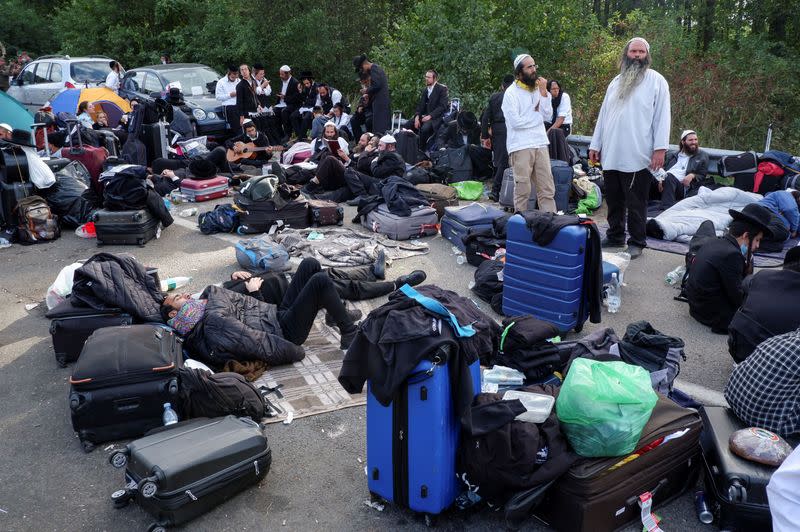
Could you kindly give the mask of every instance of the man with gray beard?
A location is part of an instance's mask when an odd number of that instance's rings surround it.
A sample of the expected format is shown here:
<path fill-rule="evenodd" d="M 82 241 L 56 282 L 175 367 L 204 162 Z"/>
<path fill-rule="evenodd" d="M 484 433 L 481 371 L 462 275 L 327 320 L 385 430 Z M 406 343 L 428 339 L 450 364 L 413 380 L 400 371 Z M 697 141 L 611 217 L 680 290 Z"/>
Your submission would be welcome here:
<path fill-rule="evenodd" d="M 669 140 L 670 126 L 670 97 L 668 83 L 662 75 L 649 68 L 652 62 L 649 44 L 644 38 L 636 37 L 628 42 L 622 52 L 619 75 L 612 80 L 607 89 L 589 148 L 589 160 L 602 165 L 608 213 L 609 228 L 603 241 L 603 247 L 623 247 L 625 243 L 625 225 L 627 213 L 628 252 L 634 259 L 640 256 L 646 244 L 646 226 L 647 203 L 652 177 L 651 172 L 662 167 Z"/>

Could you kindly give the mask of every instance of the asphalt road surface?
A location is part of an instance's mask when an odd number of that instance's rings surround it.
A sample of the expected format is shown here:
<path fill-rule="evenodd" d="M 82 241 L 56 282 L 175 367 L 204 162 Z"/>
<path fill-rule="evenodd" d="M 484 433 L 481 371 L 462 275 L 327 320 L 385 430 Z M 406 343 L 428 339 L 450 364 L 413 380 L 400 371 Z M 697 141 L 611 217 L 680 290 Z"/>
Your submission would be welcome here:
<path fill-rule="evenodd" d="M 0 251 L 0 481 L 0 530 L 19 531 L 143 531 L 153 520 L 134 504 L 115 511 L 108 496 L 123 485 L 122 472 L 107 464 L 106 444 L 85 455 L 71 427 L 67 398 L 70 368 L 59 368 L 54 359 L 43 300 L 46 290 L 62 267 L 98 252 L 95 241 L 78 238 L 69 230 L 56 242 L 26 247 L 16 245 Z M 194 531 L 247 530 L 423 530 L 426 524 L 412 513 L 387 507 L 382 513 L 363 504 L 369 498 L 365 473 L 365 408 L 358 407 L 266 427 L 274 458 L 272 468 L 264 481 L 183 528 Z M 626 273 L 620 313 L 603 315 L 603 324 L 586 324 L 585 332 L 611 325 L 621 336 L 629 322 L 647 318 L 658 330 L 685 339 L 687 360 L 682 367 L 677 385 L 703 402 L 721 404 L 721 392 L 732 367 L 723 336 L 714 335 L 689 317 L 686 304 L 672 300 L 677 292 L 663 283 L 664 275 L 684 261 L 682 256 L 646 250 L 642 258 L 633 262 Z M 162 278 L 187 274 L 194 279 L 187 292 L 201 291 L 206 285 L 227 279 L 236 266 L 232 236 L 203 236 L 196 228 L 196 219 L 175 218 L 180 222 L 164 231 L 160 239 L 142 247 L 106 247 L 103 251 L 132 253 L 144 264 L 157 266 Z M 391 278 L 418 268 L 427 271 L 428 281 L 468 296 L 474 268 L 457 263 L 450 244 L 439 236 L 427 239 L 431 249 L 429 255 L 397 261 L 386 273 Z M 469 513 L 454 510 L 442 515 L 437 527 L 442 530 L 493 530 L 504 526 L 500 516 L 487 510 Z M 658 510 L 664 530 L 705 530 L 694 515 L 692 491 Z M 533 518 L 523 526 L 527 530 L 548 530 Z M 347 208 L 346 221 L 352 217 L 353 208 Z M 488 304 L 478 302 L 489 314 Z M 202 203 L 201 211 L 213 207 Z"/>

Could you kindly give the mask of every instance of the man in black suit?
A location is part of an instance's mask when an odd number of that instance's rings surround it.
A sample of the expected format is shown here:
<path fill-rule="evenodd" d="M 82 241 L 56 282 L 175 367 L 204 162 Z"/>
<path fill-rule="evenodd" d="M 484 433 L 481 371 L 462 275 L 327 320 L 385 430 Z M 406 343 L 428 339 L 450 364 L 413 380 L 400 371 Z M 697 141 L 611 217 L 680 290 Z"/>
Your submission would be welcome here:
<path fill-rule="evenodd" d="M 492 94 L 489 99 L 488 105 L 481 117 L 481 141 L 483 146 L 492 150 L 493 156 L 494 175 L 491 192 L 489 196 L 490 200 L 497 201 L 499 197 L 504 173 L 509 166 L 509 159 L 506 147 L 506 128 L 504 116 L 501 108 L 505 91 L 514 81 L 514 76 L 509 74 L 504 77 L 499 91 Z"/>
<path fill-rule="evenodd" d="M 291 116 L 293 112 L 300 108 L 302 101 L 299 86 L 299 81 L 292 76 L 290 67 L 287 65 L 280 66 L 279 75 L 281 82 L 281 87 L 277 95 L 278 101 L 273 108 L 275 114 L 280 116 L 285 139 L 287 141 L 292 132 Z"/>
<path fill-rule="evenodd" d="M 290 116 L 292 128 L 298 140 L 307 140 L 308 131 L 311 127 L 313 119 L 313 109 L 317 104 L 318 90 L 313 78 L 313 74 L 309 71 L 301 71 L 300 76 L 301 83 L 300 92 L 300 105 Z"/>
<path fill-rule="evenodd" d="M 438 73 L 432 69 L 426 72 L 425 77 L 426 88 L 422 90 L 413 120 L 409 120 L 404 123 L 403 128 L 414 130 L 418 134 L 419 148 L 425 152 L 429 138 L 439 129 L 442 122 L 442 118 L 448 109 L 448 90 L 446 86 L 438 83 Z"/>

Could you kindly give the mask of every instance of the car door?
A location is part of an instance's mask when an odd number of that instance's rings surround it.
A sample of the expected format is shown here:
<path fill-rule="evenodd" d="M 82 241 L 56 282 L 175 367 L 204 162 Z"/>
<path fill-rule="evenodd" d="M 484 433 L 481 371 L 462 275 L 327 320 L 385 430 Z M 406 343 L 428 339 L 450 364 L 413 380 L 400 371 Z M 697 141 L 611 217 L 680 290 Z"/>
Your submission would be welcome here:
<path fill-rule="evenodd" d="M 15 77 L 7 92 L 11 96 L 27 107 L 34 106 L 33 100 L 34 95 L 29 92 L 32 88 L 34 83 L 34 73 L 37 63 L 30 63 L 21 71 L 19 75 Z"/>
<path fill-rule="evenodd" d="M 41 98 L 43 103 L 46 102 L 52 101 L 55 95 L 65 88 L 64 77 L 64 72 L 62 64 L 57 62 L 51 62 L 47 78 L 47 82 L 41 85 Z"/>
<path fill-rule="evenodd" d="M 45 61 L 41 61 L 36 64 L 34 72 L 34 83 L 30 86 L 31 98 L 31 102 L 33 105 L 40 106 L 44 104 L 47 99 L 48 90 L 50 85 L 49 78 L 49 71 L 52 63 Z"/>
<path fill-rule="evenodd" d="M 159 97 L 163 95 L 164 87 L 160 78 L 152 71 L 148 71 L 145 75 L 144 82 L 144 91 L 148 96 L 153 97 Z"/>
<path fill-rule="evenodd" d="M 119 95 L 130 100 L 134 98 L 141 100 L 147 95 L 144 89 L 144 72 L 136 71 L 128 71 L 123 78 Z"/>

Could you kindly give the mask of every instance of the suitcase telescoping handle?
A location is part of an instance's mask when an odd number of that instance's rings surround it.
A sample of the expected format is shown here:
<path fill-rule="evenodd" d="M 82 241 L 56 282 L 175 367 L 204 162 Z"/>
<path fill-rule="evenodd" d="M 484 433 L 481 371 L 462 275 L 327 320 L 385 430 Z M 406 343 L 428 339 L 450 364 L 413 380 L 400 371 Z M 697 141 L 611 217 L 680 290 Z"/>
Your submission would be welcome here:
<path fill-rule="evenodd" d="M 31 125 L 31 130 L 32 128 L 35 138 L 35 133 L 38 128 L 42 128 L 44 137 L 44 148 L 47 159 L 51 158 L 47 128 L 47 124 L 43 123 L 35 123 Z"/>

